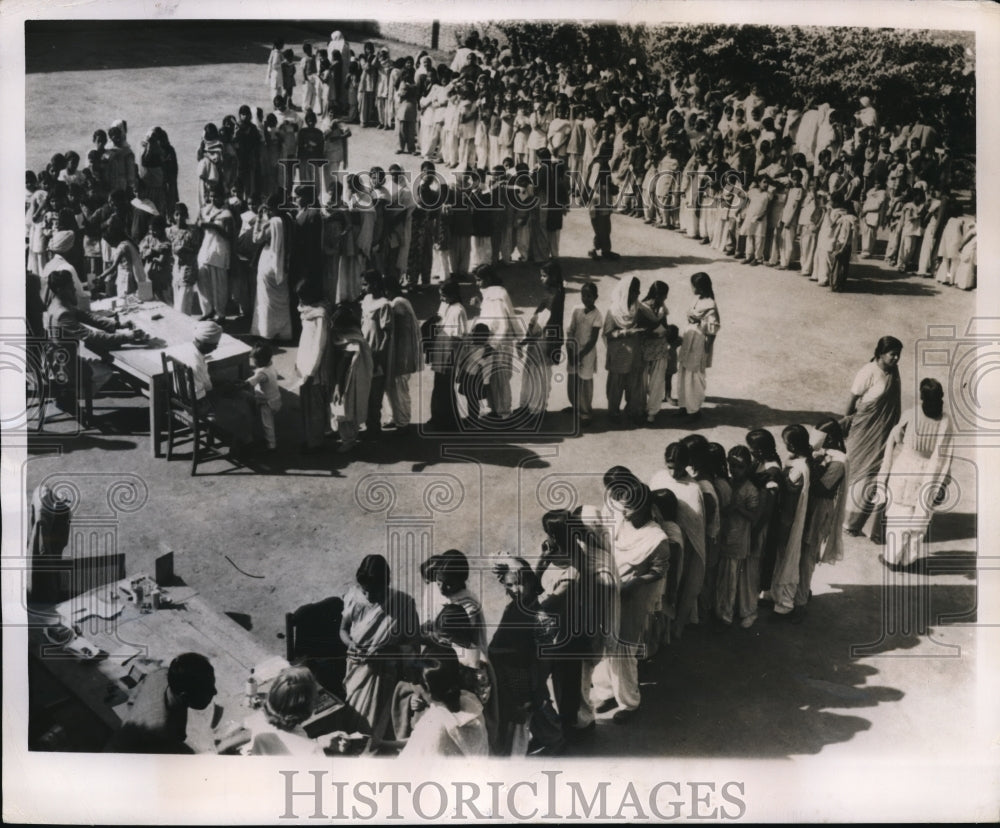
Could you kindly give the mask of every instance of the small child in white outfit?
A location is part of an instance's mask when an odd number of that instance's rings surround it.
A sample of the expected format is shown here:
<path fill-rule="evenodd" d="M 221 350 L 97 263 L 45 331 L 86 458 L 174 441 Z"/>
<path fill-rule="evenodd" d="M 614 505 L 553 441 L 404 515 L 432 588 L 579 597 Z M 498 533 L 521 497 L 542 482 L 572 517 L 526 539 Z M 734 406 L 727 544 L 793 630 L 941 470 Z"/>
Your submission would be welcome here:
<path fill-rule="evenodd" d="M 260 342 L 252 348 L 250 360 L 255 372 L 246 382 L 253 388 L 254 396 L 268 448 L 272 450 L 276 448 L 276 437 L 273 414 L 281 409 L 281 399 L 277 372 L 272 363 L 273 353 L 271 345 L 266 342 Z"/>

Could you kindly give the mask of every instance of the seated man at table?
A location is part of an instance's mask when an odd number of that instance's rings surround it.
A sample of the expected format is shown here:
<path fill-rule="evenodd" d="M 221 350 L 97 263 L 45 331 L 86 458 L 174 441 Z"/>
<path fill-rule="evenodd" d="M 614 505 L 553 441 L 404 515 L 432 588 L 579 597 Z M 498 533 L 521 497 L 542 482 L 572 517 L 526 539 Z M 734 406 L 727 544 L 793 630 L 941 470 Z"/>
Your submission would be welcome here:
<path fill-rule="evenodd" d="M 55 270 L 48 275 L 48 334 L 51 347 L 68 346 L 76 351 L 75 360 L 70 364 L 66 358 L 74 356 L 69 351 L 63 356 L 57 353 L 52 356 L 54 367 L 65 366 L 71 370 L 79 366 L 84 380 L 91 382 L 93 395 L 97 393 L 111 377 L 113 372 L 104 355 L 108 352 L 129 343 L 143 343 L 147 338 L 146 334 L 129 323 L 121 327 L 114 318 L 100 317 L 77 306 L 78 294 L 73 274 L 67 270 Z M 56 405 L 65 410 L 75 410 L 75 379 L 71 376 L 69 380 L 58 383 L 63 393 L 58 390 L 55 396 Z"/>
<path fill-rule="evenodd" d="M 105 748 L 105 752 L 136 753 L 193 753 L 192 749 L 186 744 L 188 709 L 205 710 L 216 694 L 214 669 L 206 656 L 189 651 L 173 659 L 168 668 L 162 668 L 146 675 L 137 688 L 121 728 L 111 739 Z"/>
<path fill-rule="evenodd" d="M 196 398 L 203 407 L 203 412 L 219 429 L 229 436 L 231 443 L 231 452 L 238 455 L 246 453 L 255 440 L 262 440 L 263 434 L 252 391 L 245 384 L 226 381 L 213 381 L 210 376 L 206 356 L 216 350 L 223 332 L 219 324 L 210 320 L 198 322 L 193 343 L 174 349 L 174 356 L 191 367 L 193 371 Z"/>

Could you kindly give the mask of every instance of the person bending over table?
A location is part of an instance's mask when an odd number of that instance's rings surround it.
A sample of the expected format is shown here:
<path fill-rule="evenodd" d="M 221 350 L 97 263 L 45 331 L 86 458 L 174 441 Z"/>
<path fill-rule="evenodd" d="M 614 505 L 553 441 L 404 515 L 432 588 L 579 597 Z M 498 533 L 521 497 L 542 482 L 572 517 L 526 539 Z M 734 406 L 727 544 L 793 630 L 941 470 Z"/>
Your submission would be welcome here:
<path fill-rule="evenodd" d="M 91 383 L 92 393 L 96 394 L 110 379 L 113 372 L 107 358 L 107 352 L 130 343 L 144 343 L 149 336 L 129 322 L 124 325 L 118 323 L 117 318 L 101 317 L 78 307 L 78 292 L 73 274 L 67 270 L 55 270 L 48 275 L 48 332 L 50 347 L 70 343 L 75 345 L 77 363 L 84 379 Z M 64 410 L 75 410 L 75 401 L 68 400 L 64 394 L 56 394 L 55 405 Z M 75 389 L 75 383 L 71 381 L 64 385 L 71 392 Z M 58 368 L 61 359 L 57 353 L 54 357 Z"/>
<path fill-rule="evenodd" d="M 114 734 L 105 748 L 105 752 L 126 753 L 193 753 L 192 748 L 186 744 L 188 709 L 205 710 L 216 695 L 214 668 L 204 655 L 188 652 L 175 657 L 167 668 L 161 668 L 146 675 L 137 688 L 131 700 L 121 729 Z"/>
<path fill-rule="evenodd" d="M 235 455 L 247 452 L 255 441 L 263 438 L 260 421 L 256 414 L 256 409 L 252 391 L 246 384 L 222 380 L 213 381 L 210 376 L 206 357 L 217 348 L 223 332 L 221 326 L 210 320 L 198 322 L 193 343 L 178 347 L 175 351 L 176 358 L 193 369 L 195 393 L 201 413 L 230 437 L 232 443 L 230 451 Z"/>

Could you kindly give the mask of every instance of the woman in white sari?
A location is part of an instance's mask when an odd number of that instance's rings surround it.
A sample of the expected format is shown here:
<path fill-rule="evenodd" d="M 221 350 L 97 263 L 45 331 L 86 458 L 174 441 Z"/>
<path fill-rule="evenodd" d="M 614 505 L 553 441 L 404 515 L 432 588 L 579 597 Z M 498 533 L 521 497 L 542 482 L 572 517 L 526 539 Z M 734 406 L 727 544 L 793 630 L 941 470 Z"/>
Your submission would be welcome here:
<path fill-rule="evenodd" d="M 843 558 L 842 526 L 846 511 L 847 492 L 850 467 L 841 430 L 836 420 L 826 420 L 811 433 L 814 465 L 801 554 L 799 582 L 795 600 L 796 607 L 805 606 L 810 599 L 812 577 L 817 563 L 833 564 Z"/>
<path fill-rule="evenodd" d="M 285 262 L 285 232 L 284 221 L 278 212 L 279 197 L 273 194 L 261 208 L 254 230 L 254 244 L 264 244 L 258 260 L 256 299 L 250 334 L 269 340 L 287 340 L 292 338 L 292 328 Z"/>
<path fill-rule="evenodd" d="M 383 738 L 390 721 L 390 703 L 402 663 L 414 653 L 419 635 L 419 621 L 414 600 L 411 596 L 390 587 L 390 568 L 383 555 L 371 554 L 362 560 L 356 575 L 357 584 L 345 594 L 340 636 L 348 651 L 347 668 L 344 680 L 345 702 L 365 719 L 371 730 L 373 748 Z"/>
<path fill-rule="evenodd" d="M 885 547 L 882 559 L 888 566 L 902 568 L 910 565 L 920 558 L 924 539 L 935 508 L 945 499 L 952 455 L 952 442 L 950 420 L 943 412 L 943 387 L 935 380 L 926 377 L 920 384 L 920 407 L 907 410 L 890 433 L 878 477 L 879 491 L 885 493 L 888 501 L 885 512 Z"/>
<path fill-rule="evenodd" d="M 594 691 L 599 701 L 597 713 L 618 707 L 614 717 L 615 724 L 626 723 L 639 707 L 641 699 L 638 677 L 638 657 L 645 655 L 645 639 L 652 612 L 659 604 L 670 553 L 668 537 L 653 518 L 651 491 L 627 469 L 616 467 L 605 473 L 607 537 L 613 556 L 618 578 L 618 634 L 616 640 L 606 648 L 603 659 L 593 673 Z"/>
<path fill-rule="evenodd" d="M 710 277 L 701 271 L 691 276 L 692 290 L 697 298 L 687 314 L 688 326 L 684 332 L 678 354 L 677 392 L 680 412 L 697 417 L 706 397 L 706 373 L 712 362 L 714 341 L 720 327 L 720 318 Z"/>
<path fill-rule="evenodd" d="M 666 490 L 674 494 L 677 502 L 676 521 L 684 536 L 684 548 L 681 578 L 677 600 L 675 637 L 680 638 L 687 623 L 698 623 L 698 596 L 703 588 L 707 557 L 706 517 L 703 492 L 699 484 L 688 475 L 689 458 L 686 446 L 679 442 L 668 444 L 665 451 L 665 469 L 653 475 L 650 481 L 650 489 L 654 492 Z"/>
<path fill-rule="evenodd" d="M 782 438 L 791 457 L 784 467 L 785 493 L 781 506 L 782 511 L 780 524 L 781 538 L 778 547 L 769 597 L 773 598 L 775 613 L 779 616 L 789 616 L 795 608 L 795 597 L 799 584 L 799 571 L 810 488 L 810 472 L 809 463 L 812 453 L 808 433 L 803 426 L 796 424 L 785 427 L 782 432 Z"/>

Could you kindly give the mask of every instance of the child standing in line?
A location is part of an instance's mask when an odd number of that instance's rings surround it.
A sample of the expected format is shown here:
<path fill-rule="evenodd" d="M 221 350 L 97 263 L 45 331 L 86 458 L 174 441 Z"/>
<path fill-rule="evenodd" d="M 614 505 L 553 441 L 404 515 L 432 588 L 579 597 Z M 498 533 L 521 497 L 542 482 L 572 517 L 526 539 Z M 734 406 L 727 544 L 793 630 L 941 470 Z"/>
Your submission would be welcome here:
<path fill-rule="evenodd" d="M 253 389 L 254 399 L 263 429 L 268 449 L 273 451 L 277 447 L 273 414 L 281 408 L 281 399 L 277 371 L 272 363 L 273 353 L 271 345 L 266 342 L 260 342 L 252 347 L 250 359 L 254 372 L 246 382 Z"/>
<path fill-rule="evenodd" d="M 170 243 L 165 237 L 165 219 L 161 216 L 153 216 L 147 233 L 140 242 L 139 251 L 148 276 L 152 283 L 154 295 L 169 305 L 173 304 L 172 277 L 173 256 Z"/>
<path fill-rule="evenodd" d="M 289 109 L 295 109 L 293 102 L 293 92 L 295 84 L 296 67 L 294 54 L 291 49 L 287 49 L 282 52 L 281 72 L 283 92 L 285 100 Z"/>
<path fill-rule="evenodd" d="M 773 184 L 772 198 L 768 209 L 766 233 L 763 254 L 767 256 L 766 263 L 772 267 L 777 267 L 780 262 L 779 258 L 782 244 L 781 233 L 781 221 L 788 195 L 784 184 L 780 181 L 774 179 Z"/>
<path fill-rule="evenodd" d="M 588 282 L 581 287 L 580 295 L 582 304 L 574 308 L 567 332 L 567 343 L 574 342 L 576 347 L 570 346 L 569 357 L 571 375 L 568 389 L 571 408 L 579 415 L 581 425 L 587 425 L 592 421 L 593 409 L 594 374 L 597 367 L 597 342 L 602 328 L 603 320 L 602 314 L 596 307 L 598 289 L 596 283 Z"/>
<path fill-rule="evenodd" d="M 800 276 L 811 277 L 815 256 L 816 242 L 819 225 L 822 219 L 824 208 L 824 198 L 818 188 L 816 177 L 809 180 L 799 213 Z"/>
<path fill-rule="evenodd" d="M 492 333 L 488 325 L 484 323 L 477 323 L 472 329 L 459 357 L 457 368 L 457 377 L 458 393 L 465 398 L 469 424 L 477 425 L 481 423 L 481 403 L 489 397 L 490 369 L 496 354 L 490 344 Z"/>
<path fill-rule="evenodd" d="M 284 89 L 282 68 L 282 53 L 284 49 L 284 41 L 281 39 L 276 39 L 274 43 L 268 59 L 266 82 L 269 92 L 269 97 L 273 98 L 274 96 L 284 94 Z"/>
<path fill-rule="evenodd" d="M 916 260 L 920 245 L 920 239 L 923 232 L 923 218 L 925 210 L 925 194 L 923 189 L 915 187 L 912 191 L 910 199 L 903 204 L 901 215 L 901 238 L 897 269 L 901 272 L 912 272 L 916 270 Z"/>
<path fill-rule="evenodd" d="M 313 45 L 309 42 L 304 42 L 302 46 L 303 56 L 299 62 L 303 90 L 302 107 L 303 112 L 308 110 L 319 111 L 320 107 L 316 98 L 316 84 L 314 76 L 317 72 L 316 58 L 313 52 Z"/>
<path fill-rule="evenodd" d="M 716 615 L 722 623 L 729 624 L 733 621 L 734 613 L 739 615 L 741 627 L 749 629 L 756 617 L 757 593 L 751 586 L 748 569 L 753 525 L 759 514 L 761 502 L 759 491 L 750 478 L 752 462 L 750 451 L 744 446 L 736 446 L 729 450 L 727 457 L 732 493 L 728 517 L 722 537 L 716 594 Z"/>
<path fill-rule="evenodd" d="M 755 183 L 747 192 L 748 200 L 742 225 L 740 229 L 740 234 L 746 237 L 744 259 L 746 264 L 753 266 L 763 263 L 764 255 L 764 243 L 767 232 L 768 209 L 772 198 L 769 188 L 770 181 L 768 177 L 764 174 L 757 176 Z"/>
<path fill-rule="evenodd" d="M 802 184 L 802 171 L 798 169 L 792 169 L 789 175 L 790 181 L 784 205 L 778 226 L 780 233 L 779 269 L 786 270 L 790 268 L 795 256 L 796 233 L 798 224 L 800 209 L 802 205 L 805 193 Z"/>
<path fill-rule="evenodd" d="M 331 320 L 331 332 L 333 355 L 332 405 L 336 413 L 337 430 L 341 443 L 336 451 L 343 453 L 350 452 L 358 442 L 360 429 L 368 417 L 370 392 L 374 367 L 371 350 L 361 330 L 361 319 L 352 305 L 345 304 L 338 307 Z"/>
<path fill-rule="evenodd" d="M 196 289 L 198 273 L 198 265 L 197 258 L 201 243 L 201 229 L 188 223 L 189 211 L 185 204 L 179 202 L 174 209 L 174 224 L 165 231 L 173 252 L 173 301 L 174 309 L 189 316 L 201 315 Z"/>
<path fill-rule="evenodd" d="M 887 202 L 887 192 L 884 180 L 876 180 L 873 186 L 867 192 L 861 208 L 861 247 L 860 258 L 864 259 L 871 258 L 874 253 L 878 229 L 884 222 L 885 211 Z"/>

